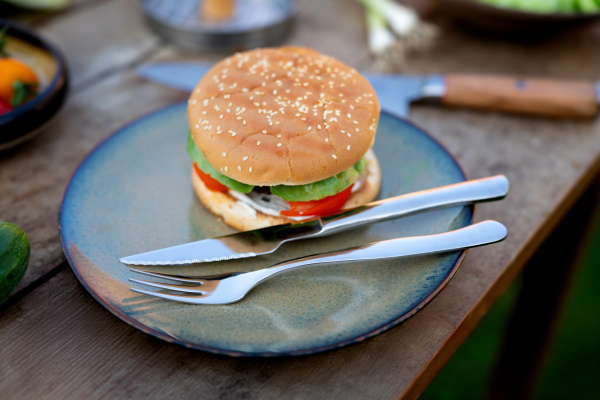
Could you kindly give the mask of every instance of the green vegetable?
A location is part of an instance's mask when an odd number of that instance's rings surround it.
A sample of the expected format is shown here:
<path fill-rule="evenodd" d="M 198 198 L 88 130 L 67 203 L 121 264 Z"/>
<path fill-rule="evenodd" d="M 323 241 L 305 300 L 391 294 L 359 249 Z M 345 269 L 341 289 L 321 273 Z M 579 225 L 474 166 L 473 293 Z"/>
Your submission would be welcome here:
<path fill-rule="evenodd" d="M 589 13 L 600 12 L 600 0 L 477 0 L 479 1 L 501 7 L 533 12 L 546 13 L 569 13 L 580 12 Z"/>
<path fill-rule="evenodd" d="M 13 84 L 14 94 L 11 100 L 10 105 L 15 108 L 24 104 L 28 100 L 34 97 L 37 93 L 37 84 L 26 83 L 16 80 Z"/>
<path fill-rule="evenodd" d="M 0 304 L 4 303 L 8 298 L 13 290 L 22 279 L 24 275 L 28 265 L 30 257 L 30 247 L 28 238 L 22 229 L 16 225 L 6 222 L 0 222 Z"/>
<path fill-rule="evenodd" d="M 214 179 L 231 189 L 243 193 L 249 193 L 255 187 L 252 185 L 247 185 L 232 179 L 222 174 L 212 167 L 198 148 L 192 138 L 191 134 L 188 135 L 187 149 L 190 157 L 204 173 L 208 174 Z"/>
<path fill-rule="evenodd" d="M 304 185 L 297 185 L 293 186 L 285 185 L 279 185 L 270 187 L 272 193 L 288 201 L 303 201 L 318 200 L 338 193 L 350 186 L 359 178 L 366 163 L 365 159 L 363 158 L 353 166 L 332 177 L 316 182 Z M 233 190 L 243 193 L 249 193 L 254 187 L 254 186 L 241 183 L 222 174 L 209 164 L 204 156 L 197 147 L 190 133 L 188 136 L 187 149 L 189 156 L 198 166 L 201 170 L 222 184 Z"/>
<path fill-rule="evenodd" d="M 353 166 L 332 177 L 316 182 L 308 184 L 294 186 L 282 185 L 272 186 L 270 191 L 274 194 L 288 201 L 305 201 L 318 200 L 338 193 L 342 191 L 358 180 L 366 163 L 365 159 L 363 158 Z"/>
<path fill-rule="evenodd" d="M 40 10 L 57 10 L 66 7 L 70 2 L 70 0 L 3 0 L 6 2 L 18 7 Z"/>
<path fill-rule="evenodd" d="M 8 27 L 4 26 L 0 31 L 0 57 L 4 57 L 7 56 L 7 55 L 4 49 L 8 35 L 7 36 L 7 31 Z"/>

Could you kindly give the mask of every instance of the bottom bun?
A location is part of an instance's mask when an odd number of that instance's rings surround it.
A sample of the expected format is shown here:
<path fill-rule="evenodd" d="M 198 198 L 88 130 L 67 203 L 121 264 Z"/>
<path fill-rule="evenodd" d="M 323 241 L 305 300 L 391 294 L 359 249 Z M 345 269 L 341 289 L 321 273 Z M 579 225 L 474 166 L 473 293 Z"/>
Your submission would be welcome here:
<path fill-rule="evenodd" d="M 213 191 L 207 188 L 192 167 L 192 182 L 196 193 L 201 201 L 208 210 L 217 216 L 223 219 L 224 222 L 238 230 L 243 231 L 258 229 L 270 226 L 285 224 L 297 221 L 284 217 L 278 217 L 267 215 L 259 211 L 254 215 L 249 211 L 246 205 L 241 205 L 238 200 L 226 193 Z M 381 173 L 378 161 L 372 150 L 370 150 L 365 154 L 366 162 L 365 170 L 366 176 L 362 185 L 357 191 L 352 194 L 342 208 L 347 209 L 354 208 L 367 203 L 375 199 L 379 191 L 381 178 Z"/>

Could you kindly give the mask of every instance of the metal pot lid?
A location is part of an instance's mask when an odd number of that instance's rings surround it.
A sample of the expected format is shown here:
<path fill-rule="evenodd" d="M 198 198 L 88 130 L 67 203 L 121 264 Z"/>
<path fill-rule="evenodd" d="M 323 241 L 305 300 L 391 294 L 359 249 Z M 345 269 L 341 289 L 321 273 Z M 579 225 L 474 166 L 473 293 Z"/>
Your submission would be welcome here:
<path fill-rule="evenodd" d="M 201 12 L 203 0 L 138 0 L 140 8 L 147 17 L 150 27 L 160 36 L 185 49 L 194 51 L 209 50 L 235 51 L 264 46 L 273 45 L 282 40 L 290 31 L 292 21 L 298 10 L 301 0 L 236 0 L 233 12 L 229 18 L 219 21 L 213 21 L 202 18 Z"/>

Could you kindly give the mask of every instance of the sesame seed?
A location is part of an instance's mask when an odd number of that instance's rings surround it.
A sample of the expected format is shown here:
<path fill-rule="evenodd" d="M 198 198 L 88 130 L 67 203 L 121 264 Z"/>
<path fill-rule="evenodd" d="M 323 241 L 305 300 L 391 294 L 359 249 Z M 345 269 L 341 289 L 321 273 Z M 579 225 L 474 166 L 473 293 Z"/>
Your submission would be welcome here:
<path fill-rule="evenodd" d="M 277 135 L 278 138 L 282 136 L 280 133 L 279 135 Z"/>
<path fill-rule="evenodd" d="M 337 159 L 337 156 L 335 154 L 331 156 L 334 157 L 332 158 Z"/>
<path fill-rule="evenodd" d="M 351 147 L 349 144 L 347 147 L 347 150 L 350 150 L 351 148 Z"/>
<path fill-rule="evenodd" d="M 348 137 L 351 137 L 351 135 L 348 131 L 347 133 Z"/>
<path fill-rule="evenodd" d="M 351 114 L 349 113 L 348 112 L 347 116 L 350 120 L 351 117 Z"/>
<path fill-rule="evenodd" d="M 228 171 L 228 167 L 226 166 L 224 168 L 226 173 Z"/>
<path fill-rule="evenodd" d="M 259 140 L 257 143 L 257 146 L 260 145 L 261 142 Z"/>
<path fill-rule="evenodd" d="M 267 133 L 267 130 L 263 130 L 262 133 L 265 134 Z"/>
<path fill-rule="evenodd" d="M 246 157 L 243 157 L 243 161 L 246 161 L 248 158 L 248 156 L 244 156 Z"/>
<path fill-rule="evenodd" d="M 282 145 L 282 143 L 278 143 L 277 146 L 277 147 L 281 147 Z"/>
<path fill-rule="evenodd" d="M 317 125 L 317 126 L 320 131 L 322 128 L 320 124 Z"/>
<path fill-rule="evenodd" d="M 229 130 L 229 134 L 230 132 L 232 136 L 236 136 L 237 133 L 233 131 Z"/>
<path fill-rule="evenodd" d="M 238 168 L 238 171 L 241 171 L 241 166 L 236 167 Z"/>
<path fill-rule="evenodd" d="M 226 157 L 226 153 L 224 152 L 222 153 L 223 157 Z"/>
<path fill-rule="evenodd" d="M 329 142 L 329 138 L 327 138 L 326 137 L 325 142 Z"/>
<path fill-rule="evenodd" d="M 195 128 L 199 128 L 200 126 L 201 125 L 197 124 L 196 123 Z"/>
<path fill-rule="evenodd" d="M 353 122 L 354 124 L 358 124 L 358 121 L 354 120 Z"/>

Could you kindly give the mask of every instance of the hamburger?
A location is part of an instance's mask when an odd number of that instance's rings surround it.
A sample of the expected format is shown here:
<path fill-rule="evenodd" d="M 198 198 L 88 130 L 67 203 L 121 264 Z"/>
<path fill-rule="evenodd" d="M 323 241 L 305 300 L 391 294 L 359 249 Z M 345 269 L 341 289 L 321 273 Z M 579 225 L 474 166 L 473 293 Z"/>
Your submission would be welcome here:
<path fill-rule="evenodd" d="M 310 49 L 297 47 L 261 49 L 238 53 L 217 63 L 197 84 L 188 101 L 190 132 L 188 139 L 188 152 L 193 162 L 191 174 L 195 192 L 207 209 L 238 230 L 249 230 L 287 223 L 317 216 L 326 216 L 370 202 L 377 196 L 380 184 L 380 168 L 372 149 L 379 117 L 380 107 L 375 93 L 369 82 L 354 69 L 341 62 Z"/>

